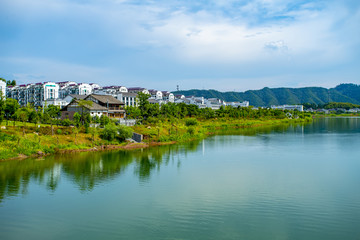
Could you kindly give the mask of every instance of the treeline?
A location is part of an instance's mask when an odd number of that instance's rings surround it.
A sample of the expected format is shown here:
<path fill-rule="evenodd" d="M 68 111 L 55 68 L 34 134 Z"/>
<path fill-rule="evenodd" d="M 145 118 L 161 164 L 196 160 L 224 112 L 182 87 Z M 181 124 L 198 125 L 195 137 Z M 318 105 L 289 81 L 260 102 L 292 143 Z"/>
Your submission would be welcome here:
<path fill-rule="evenodd" d="M 193 117 L 201 119 L 230 118 L 259 119 L 263 118 L 282 119 L 290 117 L 289 116 L 303 118 L 311 115 L 308 113 L 295 111 L 291 111 L 275 110 L 267 108 L 262 108 L 254 109 L 250 107 L 239 107 L 235 108 L 230 106 L 222 106 L 217 111 L 210 108 L 199 108 L 197 105 L 181 103 L 177 104 L 173 103 L 169 103 L 161 105 L 157 104 L 150 104 L 148 101 L 149 95 L 140 93 L 138 98 L 139 100 L 139 107 L 126 107 L 126 113 L 128 118 L 144 120 L 150 122 L 153 120 L 163 120 L 171 118 L 176 118 L 180 119 L 188 117 L 192 118 Z"/>
<path fill-rule="evenodd" d="M 303 105 L 305 109 L 311 109 L 309 108 L 316 109 L 345 109 L 347 110 L 356 108 L 360 108 L 360 105 L 355 104 L 351 103 L 339 102 L 332 102 L 324 104 L 306 103 L 301 104 Z"/>

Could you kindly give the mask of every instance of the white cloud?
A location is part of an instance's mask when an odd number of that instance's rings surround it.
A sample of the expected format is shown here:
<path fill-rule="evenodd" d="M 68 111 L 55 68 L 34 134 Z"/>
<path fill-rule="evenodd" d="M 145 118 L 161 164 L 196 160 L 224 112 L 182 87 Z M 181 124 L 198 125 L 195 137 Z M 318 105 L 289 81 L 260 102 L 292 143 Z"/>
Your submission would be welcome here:
<path fill-rule="evenodd" d="M 76 64 L 67 63 L 56 61 L 50 59 L 28 58 L 0 58 L 0 62 L 4 66 L 11 68 L 15 67 L 20 71 L 12 73 L 13 77 L 18 80 L 19 83 L 26 83 L 40 81 L 73 81 L 96 82 L 100 82 L 100 80 L 105 78 L 109 74 L 108 69 L 100 68 L 95 67 Z"/>

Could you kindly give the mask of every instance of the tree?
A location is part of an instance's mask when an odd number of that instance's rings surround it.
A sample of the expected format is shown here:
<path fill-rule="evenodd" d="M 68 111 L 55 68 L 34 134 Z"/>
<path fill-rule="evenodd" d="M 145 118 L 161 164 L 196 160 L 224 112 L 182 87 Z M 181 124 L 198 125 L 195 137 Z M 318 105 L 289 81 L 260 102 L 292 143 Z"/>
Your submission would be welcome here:
<path fill-rule="evenodd" d="M 14 126 L 15 124 L 15 113 L 19 108 L 19 104 L 17 100 L 11 98 L 7 98 L 5 101 L 5 116 L 7 120 L 8 120 L 12 118 L 14 121 Z"/>
<path fill-rule="evenodd" d="M 58 106 L 52 105 L 50 105 L 44 110 L 50 117 L 51 118 L 55 119 L 54 118 L 58 119 L 60 115 L 60 107 Z"/>
<path fill-rule="evenodd" d="M 142 93 L 144 92 L 139 92 L 137 96 L 137 100 L 139 105 L 139 108 L 143 117 L 147 117 L 148 113 L 148 109 L 150 108 L 150 104 L 148 100 L 150 97 L 150 95 L 148 94 Z"/>
<path fill-rule="evenodd" d="M 79 107 L 81 107 L 81 117 L 83 125 L 85 123 L 84 110 L 85 107 L 91 107 L 93 104 L 93 102 L 89 100 L 86 100 L 82 99 L 77 101 Z"/>
<path fill-rule="evenodd" d="M 128 138 L 132 137 L 133 132 L 131 128 L 123 125 L 119 125 L 117 128 L 117 139 L 122 142 L 126 140 Z"/>
<path fill-rule="evenodd" d="M 5 98 L 2 93 L 2 90 L 0 93 L 0 124 L 3 120 L 5 115 Z"/>
<path fill-rule="evenodd" d="M 75 114 L 73 116 L 74 121 L 76 126 L 79 127 L 80 125 L 81 119 L 81 115 L 77 112 L 75 112 Z"/>

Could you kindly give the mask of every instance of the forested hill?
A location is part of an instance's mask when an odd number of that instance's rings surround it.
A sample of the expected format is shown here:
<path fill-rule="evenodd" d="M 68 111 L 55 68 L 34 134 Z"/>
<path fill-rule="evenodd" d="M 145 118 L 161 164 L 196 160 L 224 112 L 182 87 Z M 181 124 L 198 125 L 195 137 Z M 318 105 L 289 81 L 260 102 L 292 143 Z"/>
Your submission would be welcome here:
<path fill-rule="evenodd" d="M 260 90 L 251 90 L 243 92 L 221 92 L 214 90 L 197 90 L 177 91 L 172 93 L 176 94 L 182 94 L 186 96 L 196 96 L 208 98 L 218 98 L 227 101 L 249 101 L 251 106 L 265 106 L 289 104 L 313 103 L 318 104 L 324 104 L 330 102 L 346 102 L 356 104 L 360 104 L 360 85 L 352 84 L 341 84 L 333 88 L 329 89 L 320 87 L 289 88 L 264 88 Z"/>

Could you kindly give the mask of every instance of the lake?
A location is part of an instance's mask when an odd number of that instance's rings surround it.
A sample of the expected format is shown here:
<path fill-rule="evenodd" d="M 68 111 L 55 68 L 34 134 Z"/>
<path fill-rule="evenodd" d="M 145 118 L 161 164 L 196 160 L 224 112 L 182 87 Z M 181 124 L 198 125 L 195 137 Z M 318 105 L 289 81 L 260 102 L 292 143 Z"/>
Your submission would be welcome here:
<path fill-rule="evenodd" d="M 328 239 L 360 239 L 360 118 L 323 118 L 306 125 L 286 125 L 264 128 L 225 131 L 201 141 L 196 141 L 180 145 L 171 145 L 132 151 L 119 151 L 71 154 L 19 161 L 0 162 L 0 239 L 151 239 L 280 239 L 305 239 L 310 240 Z"/>

